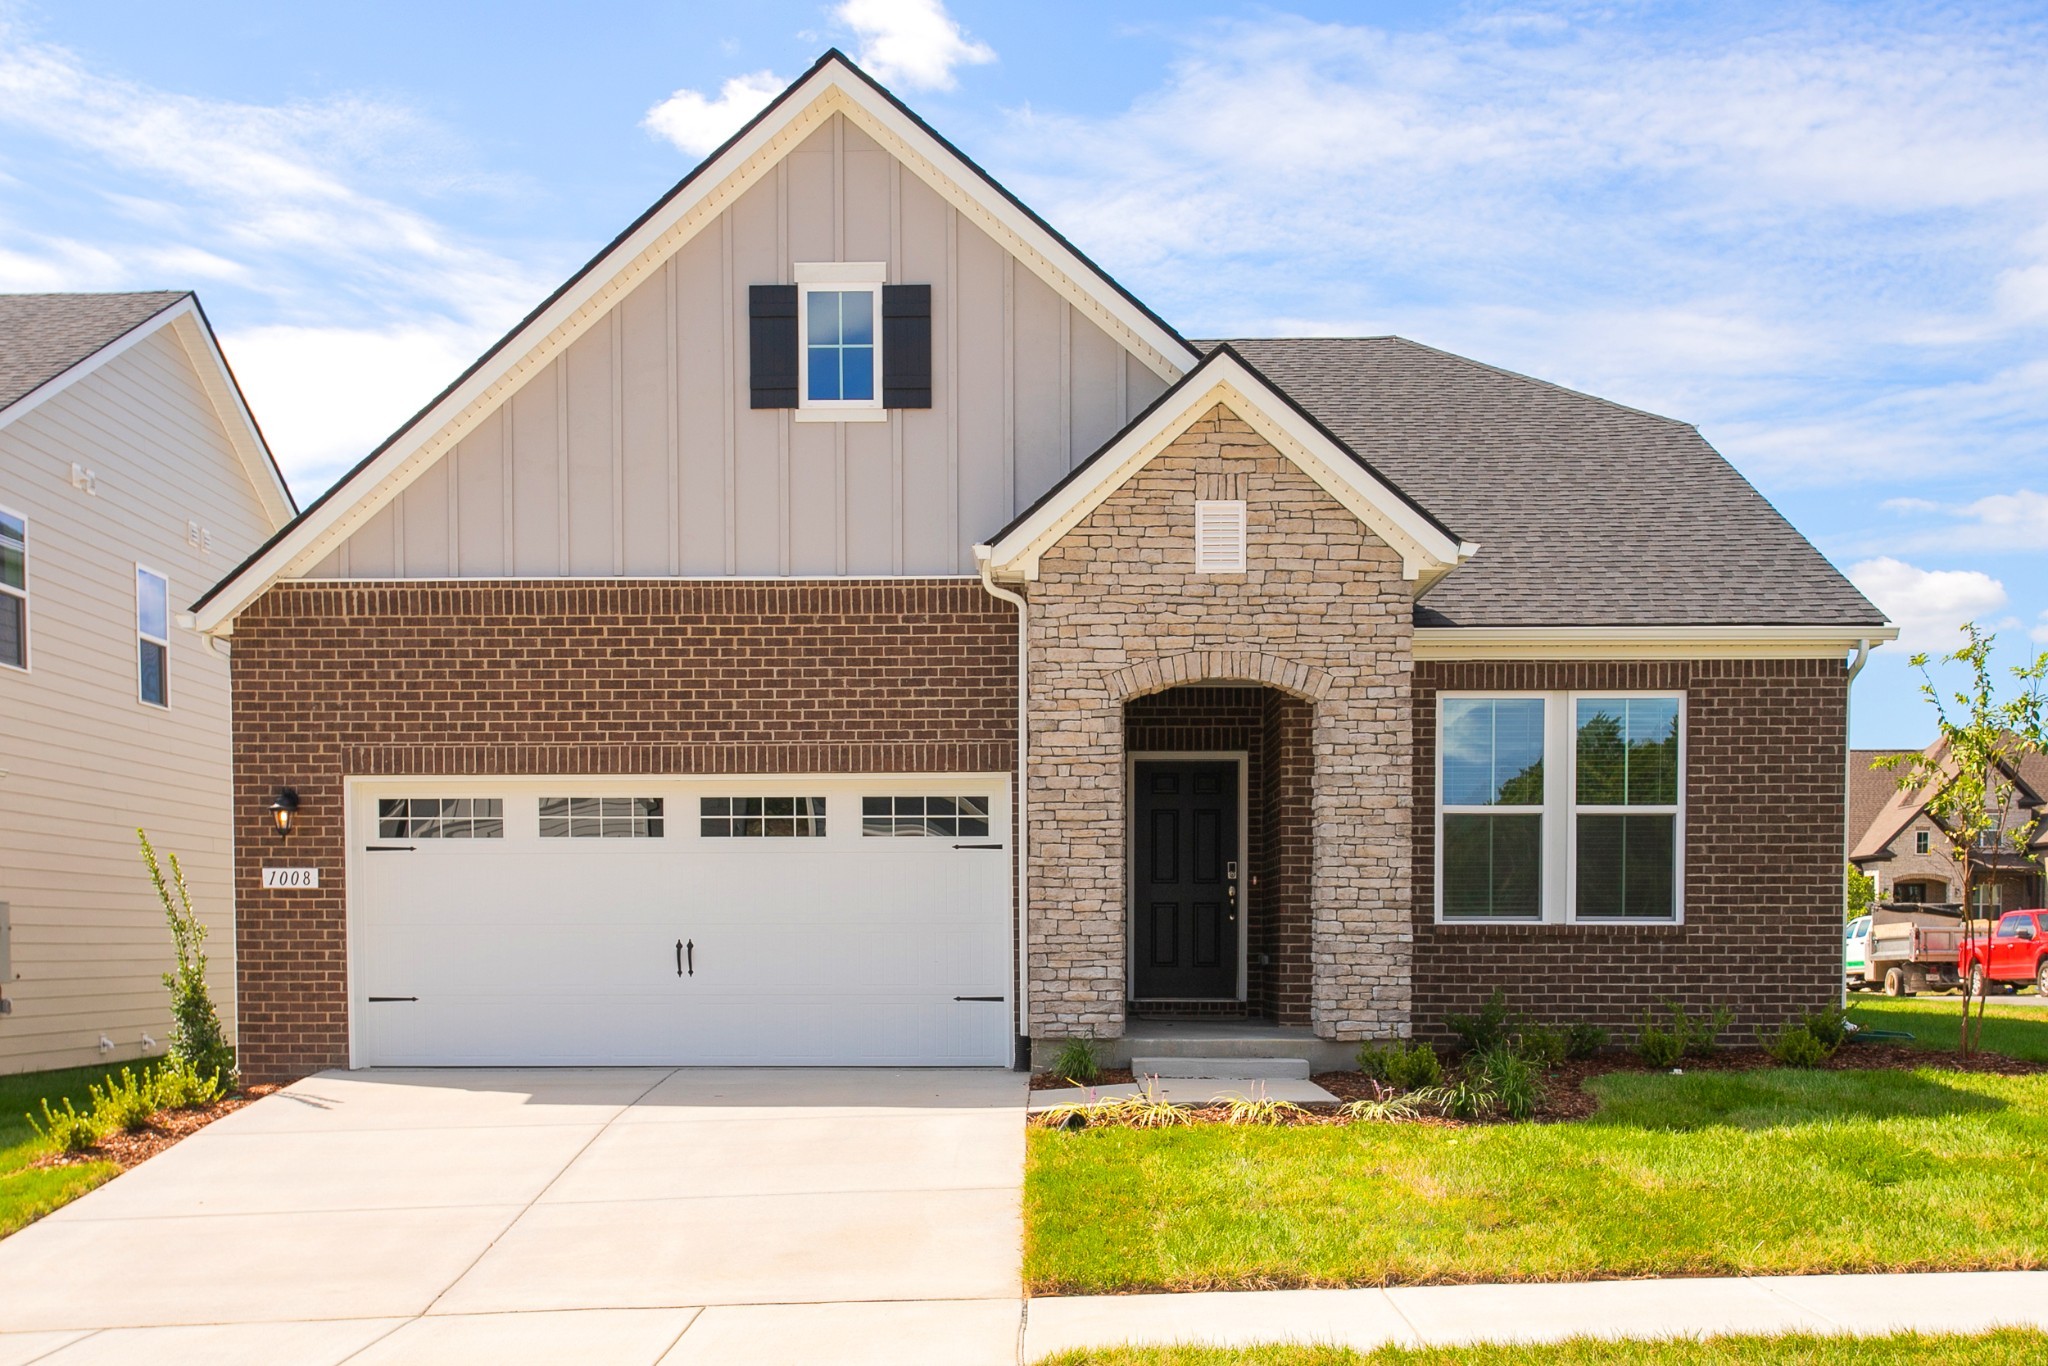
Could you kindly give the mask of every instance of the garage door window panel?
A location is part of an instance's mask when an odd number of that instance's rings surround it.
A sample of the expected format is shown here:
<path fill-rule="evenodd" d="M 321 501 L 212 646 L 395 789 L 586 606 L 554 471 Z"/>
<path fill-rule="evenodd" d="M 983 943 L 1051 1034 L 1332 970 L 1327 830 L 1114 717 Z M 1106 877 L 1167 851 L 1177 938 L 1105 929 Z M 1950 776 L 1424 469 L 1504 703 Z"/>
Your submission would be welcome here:
<path fill-rule="evenodd" d="M 378 806 L 379 838 L 388 840 L 499 839 L 504 837 L 503 798 L 470 798 L 412 797 L 379 799 Z"/>
<path fill-rule="evenodd" d="M 826 834 L 826 800 L 822 797 L 707 797 L 700 799 L 700 835 L 706 838 L 823 838 Z"/>
<path fill-rule="evenodd" d="M 665 834 L 664 799 L 655 797 L 589 796 L 581 797 L 542 797 L 539 802 L 538 833 L 542 839 L 630 839 L 663 838 Z"/>
<path fill-rule="evenodd" d="M 862 832 L 864 837 L 988 837 L 990 829 L 989 815 L 990 799 L 986 796 L 867 796 L 862 801 Z"/>

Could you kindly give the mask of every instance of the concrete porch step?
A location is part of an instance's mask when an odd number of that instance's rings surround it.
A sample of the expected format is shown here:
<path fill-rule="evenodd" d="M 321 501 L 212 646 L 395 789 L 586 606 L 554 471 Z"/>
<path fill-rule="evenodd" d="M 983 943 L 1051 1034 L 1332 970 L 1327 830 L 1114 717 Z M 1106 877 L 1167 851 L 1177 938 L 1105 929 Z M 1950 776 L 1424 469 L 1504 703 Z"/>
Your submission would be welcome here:
<path fill-rule="evenodd" d="M 1311 1076 L 1310 1062 L 1305 1058 L 1240 1056 L 1220 1057 L 1159 1056 L 1136 1056 L 1131 1061 L 1130 1070 L 1139 1077 L 1233 1080 L 1305 1080 Z"/>

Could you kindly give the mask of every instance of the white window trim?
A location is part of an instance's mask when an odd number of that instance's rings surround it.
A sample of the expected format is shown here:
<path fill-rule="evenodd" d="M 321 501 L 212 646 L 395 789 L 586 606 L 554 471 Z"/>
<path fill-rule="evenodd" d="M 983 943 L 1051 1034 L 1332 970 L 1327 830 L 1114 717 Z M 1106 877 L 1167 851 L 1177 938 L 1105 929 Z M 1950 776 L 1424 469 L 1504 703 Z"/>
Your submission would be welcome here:
<path fill-rule="evenodd" d="M 0 592 L 19 599 L 22 604 L 22 644 L 23 662 L 17 665 L 0 661 L 0 666 L 16 672 L 31 673 L 35 654 L 30 637 L 34 628 L 30 584 L 33 557 L 27 546 L 28 532 L 31 520 L 27 515 L 1 504 L 0 513 L 19 521 L 23 528 L 23 586 L 19 589 L 0 583 Z"/>
<path fill-rule="evenodd" d="M 1675 926 L 1685 923 L 1686 795 L 1688 772 L 1688 703 L 1682 690 L 1595 689 L 1563 691 L 1483 689 L 1442 691 L 1437 695 L 1434 791 L 1433 919 L 1439 925 L 1466 926 L 1550 924 L 1600 926 Z M 1677 798 L 1675 805 L 1652 807 L 1580 807 L 1576 801 L 1576 738 L 1574 726 L 1578 700 L 1613 698 L 1675 699 L 1678 704 L 1679 745 Z M 1541 807 L 1448 805 L 1443 800 L 1444 702 L 1457 699 L 1506 700 L 1536 698 L 1544 703 L 1544 802 Z M 1577 816 L 1581 810 L 1674 815 L 1674 909 L 1671 917 L 1578 917 L 1576 910 Z M 1537 918 L 1447 917 L 1444 912 L 1444 817 L 1448 814 L 1525 814 L 1540 813 L 1543 819 L 1542 911 Z"/>
<path fill-rule="evenodd" d="M 1248 518 L 1246 500 L 1196 500 L 1194 515 L 1194 556 L 1196 573 L 1210 575 L 1246 573 L 1247 567 Z M 1219 547 L 1220 536 L 1223 554 L 1214 553 Z"/>
<path fill-rule="evenodd" d="M 162 710 L 169 710 L 172 706 L 169 679 L 171 650 L 168 633 L 172 620 L 170 581 L 168 575 L 135 561 L 135 632 L 138 648 L 133 660 L 136 669 L 135 682 L 137 704 Z M 142 609 L 140 577 L 147 574 L 162 583 L 164 589 L 166 634 L 161 637 L 151 636 L 142 630 Z M 160 703 L 150 701 L 141 695 L 142 680 L 139 645 L 142 641 L 160 645 L 164 652 L 163 677 L 164 700 Z"/>
<path fill-rule="evenodd" d="M 886 262 L 822 262 L 797 264 L 793 274 L 798 287 L 798 406 L 793 415 L 796 421 L 886 421 L 888 415 L 883 406 L 884 348 L 882 306 L 882 289 L 886 281 Z M 809 397 L 809 297 L 813 291 L 836 293 L 868 291 L 872 297 L 874 335 L 873 358 L 873 398 L 861 400 L 814 400 Z"/>

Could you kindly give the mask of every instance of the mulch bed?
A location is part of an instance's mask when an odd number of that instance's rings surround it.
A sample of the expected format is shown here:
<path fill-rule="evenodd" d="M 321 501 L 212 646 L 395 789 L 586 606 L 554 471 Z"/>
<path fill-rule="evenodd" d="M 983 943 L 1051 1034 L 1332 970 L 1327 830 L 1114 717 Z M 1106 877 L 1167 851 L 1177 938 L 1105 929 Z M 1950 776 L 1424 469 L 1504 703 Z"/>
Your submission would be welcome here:
<path fill-rule="evenodd" d="M 2048 1064 L 1985 1053 L 1970 1059 L 1901 1045 L 1872 1042 L 1845 1045 L 1817 1069 L 1838 1071 L 1935 1069 L 2003 1075 L 2030 1075 L 2048 1072 Z M 1528 1122 L 1551 1123 L 1584 1119 L 1596 1113 L 1598 1100 L 1583 1084 L 1591 1078 L 1614 1073 L 1660 1072 L 1627 1052 L 1607 1052 L 1591 1058 L 1565 1061 L 1545 1074 L 1542 1096 Z M 1386 1093 L 1357 1071 L 1317 1073 L 1310 1081 L 1337 1097 L 1338 1104 L 1310 1103 L 1278 1121 L 1289 1126 L 1348 1123 L 1337 1111 L 1344 1102 L 1382 1098 Z M 1711 1057 L 1685 1059 L 1680 1071 L 1751 1071 L 1779 1066 L 1760 1048 L 1724 1048 Z M 1229 1123 L 1228 1108 L 1218 1105 L 1184 1107 L 1192 1123 Z M 1430 1114 L 1404 1122 L 1456 1127 L 1477 1124 L 1518 1122 L 1502 1119 L 1456 1120 Z M 1030 1079 L 1033 1090 L 1053 1089 L 1071 1084 L 1039 1073 Z M 1104 1071 L 1098 1087 L 1133 1081 L 1128 1070 Z"/>
<path fill-rule="evenodd" d="M 113 1161 L 124 1171 L 130 1169 L 218 1119 L 279 1089 L 274 1083 L 250 1086 L 204 1108 L 162 1111 L 153 1116 L 148 1128 L 140 1131 L 118 1131 L 103 1139 L 99 1145 L 80 1153 L 56 1153 L 37 1160 L 35 1167 L 50 1168 Z"/>
<path fill-rule="evenodd" d="M 1128 1068 L 1103 1068 L 1095 1082 L 1087 1084 L 1098 1089 L 1103 1087 L 1134 1084 L 1137 1079 Z M 1050 1073 L 1037 1073 L 1030 1078 L 1030 1090 L 1048 1090 L 1069 1088 L 1079 1084 Z"/>

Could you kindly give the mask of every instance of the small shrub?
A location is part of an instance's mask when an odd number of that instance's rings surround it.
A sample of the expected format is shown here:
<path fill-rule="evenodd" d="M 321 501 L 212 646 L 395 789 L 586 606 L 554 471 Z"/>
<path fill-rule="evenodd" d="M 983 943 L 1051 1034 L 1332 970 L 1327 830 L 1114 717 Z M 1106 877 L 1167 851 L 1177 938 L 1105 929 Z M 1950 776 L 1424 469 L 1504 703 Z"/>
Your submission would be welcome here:
<path fill-rule="evenodd" d="M 1459 1037 L 1468 1053 L 1483 1054 L 1494 1051 L 1506 1042 L 1518 1019 L 1508 1008 L 1504 992 L 1496 988 L 1474 1015 L 1453 1014 L 1446 1017 L 1445 1026 Z"/>
<path fill-rule="evenodd" d="M 1555 1067 L 1563 1061 L 1567 1052 L 1567 1037 L 1561 1029 L 1525 1022 L 1510 1038 L 1509 1047 L 1514 1054 L 1537 1068 L 1547 1069 Z"/>
<path fill-rule="evenodd" d="M 1094 1039 L 1073 1038 L 1067 1040 L 1056 1053 L 1049 1069 L 1052 1075 L 1082 1086 L 1092 1085 L 1098 1080 L 1102 1070 Z"/>
<path fill-rule="evenodd" d="M 1390 1087 L 1397 1091 L 1414 1091 L 1435 1085 L 1442 1077 L 1441 1063 L 1433 1047 L 1427 1043 L 1394 1040 L 1382 1043 L 1367 1043 L 1358 1050 L 1357 1059 L 1361 1073 L 1373 1081 Z"/>
<path fill-rule="evenodd" d="M 1802 1019 L 1781 1024 L 1774 1035 L 1767 1036 L 1758 1030 L 1759 1042 L 1773 1060 L 1783 1066 L 1798 1068 L 1814 1068 L 1833 1054 L 1834 1049 L 1814 1034 L 1807 1021 Z"/>
<path fill-rule="evenodd" d="M 1808 1032 L 1828 1049 L 1830 1054 L 1845 1042 L 1850 1031 L 1850 1027 L 1847 1010 L 1837 1006 L 1807 1012 L 1801 1019 Z"/>
<path fill-rule="evenodd" d="M 104 1086 L 90 1085 L 88 1090 L 93 1102 L 93 1113 L 104 1131 L 121 1130 L 134 1132 L 146 1129 L 158 1108 L 156 1090 L 148 1074 L 138 1078 L 131 1068 L 123 1067 L 117 1079 L 109 1078 Z"/>
<path fill-rule="evenodd" d="M 1540 1093 L 1537 1077 L 1537 1064 L 1530 1058 L 1512 1049 L 1500 1048 L 1479 1058 L 1479 1075 L 1493 1095 L 1498 1109 L 1510 1119 L 1525 1119 L 1534 1112 Z"/>
<path fill-rule="evenodd" d="M 1254 1097 L 1233 1097 L 1226 1103 L 1226 1119 L 1232 1124 L 1284 1124 L 1292 1120 L 1306 1117 L 1308 1113 L 1302 1106 L 1270 1097 L 1261 1086 Z"/>
<path fill-rule="evenodd" d="M 172 935 L 176 962 L 175 969 L 161 978 L 171 997 L 173 1022 L 168 1055 L 191 1065 L 202 1075 L 216 1076 L 232 1084 L 236 1069 L 235 1056 L 210 995 L 206 977 L 207 958 L 203 946 L 208 931 L 193 910 L 183 870 L 175 853 L 167 855 L 172 881 L 167 885 L 153 848 L 144 830 L 137 829 L 143 860 L 163 908 Z"/>
<path fill-rule="evenodd" d="M 1137 1128 L 1161 1128 L 1192 1123 L 1188 1112 L 1174 1103 L 1159 1098 L 1148 1088 L 1145 1093 L 1099 1103 L 1105 1118 Z"/>
<path fill-rule="evenodd" d="M 151 1079 L 155 1106 L 159 1110 L 204 1108 L 221 1100 L 227 1092 L 227 1083 L 219 1074 L 202 1075 L 189 1062 L 174 1058 L 162 1065 Z"/>
<path fill-rule="evenodd" d="M 40 1124 L 32 1114 L 25 1117 L 38 1134 L 52 1142 L 60 1152 L 67 1154 L 83 1153 L 96 1147 L 107 1131 L 94 1112 L 79 1113 L 67 1097 L 60 1110 L 53 1110 L 47 1098 L 41 1101 L 42 1119 Z"/>
<path fill-rule="evenodd" d="M 1734 1012 L 1724 1005 L 1716 1005 L 1708 1020 L 1696 1020 L 1691 1022 L 1687 1050 L 1688 1054 L 1698 1057 L 1712 1057 L 1719 1052 L 1719 1037 L 1733 1024 L 1735 1017 Z M 1683 1016 L 1682 1007 L 1673 1006 L 1682 1020 Z"/>
<path fill-rule="evenodd" d="M 1665 1006 L 1668 1024 L 1659 1026 L 1653 1012 L 1646 1011 L 1635 1051 L 1646 1063 L 1658 1067 L 1674 1067 L 1684 1056 L 1711 1057 L 1719 1051 L 1718 1037 L 1734 1022 L 1734 1013 L 1725 1006 L 1716 1006 L 1709 1017 L 1703 1019 L 1690 1015 L 1683 1003 L 1667 999 Z"/>
<path fill-rule="evenodd" d="M 1643 1062 L 1655 1068 L 1666 1069 L 1676 1066 L 1685 1055 L 1688 1035 L 1681 1029 L 1661 1027 L 1649 1012 L 1645 1012 L 1643 1023 L 1634 1051 Z"/>
<path fill-rule="evenodd" d="M 1394 1122 L 1412 1120 L 1419 1117 L 1423 1106 L 1434 1102 L 1436 1088 L 1421 1088 L 1400 1096 L 1374 1082 L 1374 1096 L 1349 1102 L 1340 1107 L 1339 1114 L 1349 1122 Z"/>
<path fill-rule="evenodd" d="M 1607 1046 L 1611 1034 L 1606 1028 L 1586 1023 L 1574 1023 L 1567 1027 L 1565 1033 L 1565 1057 L 1576 1060 L 1590 1058 Z"/>
<path fill-rule="evenodd" d="M 1491 1116 L 1499 1102 L 1499 1097 L 1483 1076 L 1471 1072 L 1460 1075 L 1428 1093 L 1429 1102 L 1444 1114 L 1456 1119 L 1475 1119 Z"/>

